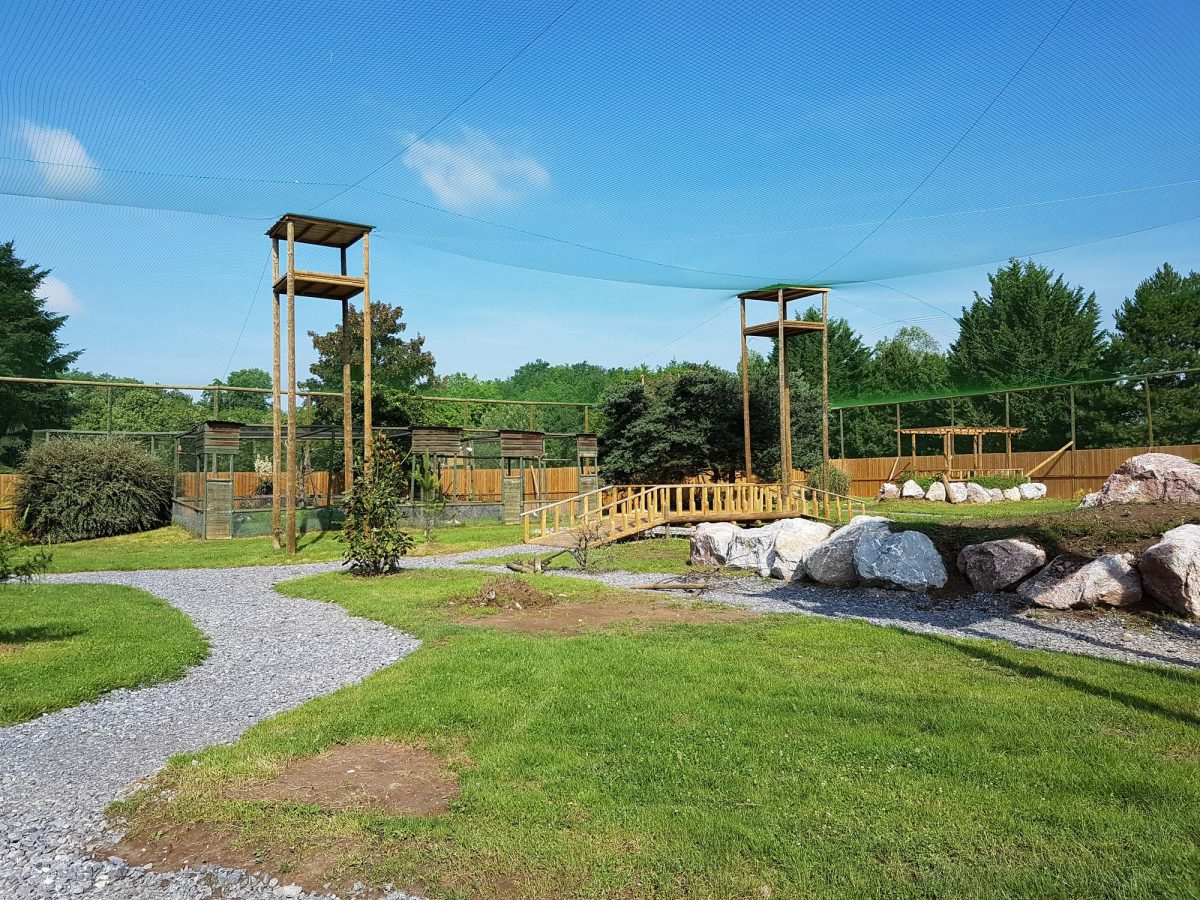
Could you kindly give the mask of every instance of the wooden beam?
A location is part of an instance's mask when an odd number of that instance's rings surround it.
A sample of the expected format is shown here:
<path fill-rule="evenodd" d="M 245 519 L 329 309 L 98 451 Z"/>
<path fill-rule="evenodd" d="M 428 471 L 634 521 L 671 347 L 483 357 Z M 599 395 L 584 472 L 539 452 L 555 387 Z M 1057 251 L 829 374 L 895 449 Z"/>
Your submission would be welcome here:
<path fill-rule="evenodd" d="M 786 305 L 783 288 L 778 293 L 777 353 L 779 393 L 780 461 L 780 478 L 783 495 L 783 501 L 786 505 L 790 493 L 791 473 L 791 461 L 790 457 L 791 433 L 790 412 L 788 406 L 787 363 L 787 354 L 784 321 L 786 317 Z"/>
<path fill-rule="evenodd" d="M 352 465 L 353 461 L 352 406 L 351 383 L 351 356 L 349 298 L 343 298 L 341 302 L 342 324 L 342 417 L 343 439 L 343 493 L 351 488 L 353 481 Z M 347 253 L 344 247 L 340 249 L 340 266 L 342 275 L 347 275 Z"/>
<path fill-rule="evenodd" d="M 364 472 L 368 469 L 372 453 L 371 441 L 373 420 L 372 415 L 372 358 L 373 354 L 372 343 L 372 315 L 370 293 L 369 233 L 362 236 L 363 254 L 363 343 L 364 357 L 363 364 L 364 424 L 363 437 Z"/>
<path fill-rule="evenodd" d="M 286 455 L 287 459 L 286 532 L 286 552 L 293 557 L 297 551 L 296 540 L 297 448 L 296 432 L 297 406 L 295 360 L 295 302 L 294 281 L 295 259 L 294 222 L 288 221 L 287 226 L 287 325 L 288 381 L 288 421 Z"/>
<path fill-rule="evenodd" d="M 830 486 L 828 481 L 830 453 L 829 420 L 828 336 L 828 307 L 829 291 L 825 289 L 822 293 L 822 320 L 823 328 L 821 333 L 822 381 L 822 443 L 824 482 L 821 489 L 828 491 Z"/>
<path fill-rule="evenodd" d="M 281 335 L 280 300 L 279 293 L 273 289 L 273 365 L 272 396 L 273 402 L 272 425 L 272 532 L 274 549 L 278 550 L 282 548 L 281 538 L 282 532 L 281 509 L 280 499 L 283 488 L 282 467 L 281 363 Z M 272 238 L 273 285 L 278 281 L 279 259 L 279 239 Z"/>
<path fill-rule="evenodd" d="M 749 389 L 748 356 L 748 349 L 747 338 L 745 334 L 746 314 L 746 302 L 744 298 L 739 298 L 741 323 L 742 394 L 743 417 L 744 470 L 747 480 L 752 478 Z"/>

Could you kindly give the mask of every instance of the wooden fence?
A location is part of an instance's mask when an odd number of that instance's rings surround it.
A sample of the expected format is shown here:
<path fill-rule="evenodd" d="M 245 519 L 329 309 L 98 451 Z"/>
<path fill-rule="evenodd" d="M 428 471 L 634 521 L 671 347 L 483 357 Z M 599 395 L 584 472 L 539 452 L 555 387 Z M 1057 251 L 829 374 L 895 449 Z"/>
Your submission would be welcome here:
<path fill-rule="evenodd" d="M 8 530 L 13 528 L 15 523 L 15 492 L 20 479 L 20 475 L 12 474 L 0 474 L 0 530 Z"/>
<path fill-rule="evenodd" d="M 1049 466 L 1036 474 L 1035 480 L 1046 483 L 1049 497 L 1072 499 L 1078 491 L 1093 492 L 1128 458 L 1148 451 L 1146 447 L 1097 449 L 1065 452 Z M 862 497 L 873 497 L 891 472 L 897 458 L 889 457 L 835 459 L 831 463 L 848 471 L 852 480 L 851 494 Z M 942 455 L 925 456 L 917 455 L 915 467 L 911 456 L 902 457 L 896 469 L 897 475 L 907 470 L 926 475 L 939 474 L 945 467 L 945 459 Z M 1013 452 L 1010 466 L 1028 471 L 1052 456 L 1054 451 Z M 1200 444 L 1153 447 L 1154 452 L 1168 453 L 1190 459 L 1200 458 Z M 984 453 L 981 458 L 980 469 L 1004 469 L 1010 465 L 1004 453 Z M 972 460 L 970 456 L 956 457 L 957 464 L 966 465 Z"/>

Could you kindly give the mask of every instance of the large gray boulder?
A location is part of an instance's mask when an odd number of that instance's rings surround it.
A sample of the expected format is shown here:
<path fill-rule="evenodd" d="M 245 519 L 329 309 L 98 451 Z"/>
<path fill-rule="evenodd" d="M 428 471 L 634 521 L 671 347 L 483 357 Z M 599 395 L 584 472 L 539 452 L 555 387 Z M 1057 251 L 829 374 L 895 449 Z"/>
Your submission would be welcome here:
<path fill-rule="evenodd" d="M 738 528 L 730 523 L 700 523 L 693 530 L 690 540 L 690 553 L 689 564 L 693 566 L 722 566 L 726 564 L 730 545 Z"/>
<path fill-rule="evenodd" d="M 1029 483 L 1021 484 L 1018 488 L 1021 500 L 1035 500 L 1044 498 L 1047 493 L 1047 488 L 1045 484 L 1041 483 Z"/>
<path fill-rule="evenodd" d="M 1147 453 L 1129 458 L 1109 477 L 1101 488 L 1096 503 L 1101 506 L 1113 504 L 1155 502 L 1200 503 L 1200 466 L 1178 456 L 1161 453 Z"/>
<path fill-rule="evenodd" d="M 870 530 L 855 543 L 853 554 L 854 567 L 861 580 L 868 585 L 921 592 L 944 586 L 947 581 L 947 574 L 943 563 L 931 539 L 917 531 L 890 532 Z"/>
<path fill-rule="evenodd" d="M 855 516 L 849 523 L 833 533 L 829 538 L 810 550 L 805 559 L 805 571 L 809 578 L 820 583 L 830 585 L 852 585 L 858 583 L 859 577 L 854 564 L 854 550 L 859 540 L 869 534 L 887 533 L 889 519 L 873 516 Z"/>
<path fill-rule="evenodd" d="M 926 501 L 945 502 L 947 498 L 946 490 L 944 484 L 940 481 L 934 481 L 926 492 L 925 497 Z"/>
<path fill-rule="evenodd" d="M 1019 586 L 1016 591 L 1023 599 L 1040 606 L 1058 610 L 1089 608 L 1100 606 L 1123 607 L 1139 602 L 1142 598 L 1142 585 L 1138 570 L 1134 567 L 1132 553 L 1104 555 L 1085 563 L 1062 556 L 1057 557 L 1039 573 Z"/>
<path fill-rule="evenodd" d="M 1013 487 L 1003 490 L 1003 498 L 1007 501 L 1019 501 L 1022 499 L 1020 491 L 1017 487 Z"/>
<path fill-rule="evenodd" d="M 957 556 L 957 567 L 977 591 L 992 592 L 1005 590 L 1015 585 L 1043 566 L 1046 561 L 1045 551 L 1034 544 L 1017 539 L 1001 539 L 965 546 Z"/>
<path fill-rule="evenodd" d="M 758 528 L 735 528 L 726 557 L 725 566 L 732 568 L 752 569 L 765 577 L 769 571 L 767 560 L 769 552 L 773 546 L 778 529 L 778 523 Z"/>
<path fill-rule="evenodd" d="M 968 489 L 966 484 L 959 482 L 950 482 L 946 488 L 947 498 L 950 502 L 955 504 L 966 502 L 968 498 Z"/>
<path fill-rule="evenodd" d="M 1188 524 L 1170 530 L 1163 535 L 1161 541 L 1145 551 L 1138 564 L 1145 592 L 1156 600 L 1188 616 L 1200 618 L 1200 525 Z"/>
<path fill-rule="evenodd" d="M 991 496 L 988 490 L 973 482 L 966 484 L 966 502 L 971 503 L 983 504 L 991 502 Z"/>
<path fill-rule="evenodd" d="M 805 561 L 811 550 L 829 537 L 833 527 L 827 524 L 806 519 L 798 518 L 783 520 L 775 535 L 774 541 L 766 556 L 766 564 L 770 577 L 788 581 L 800 581 L 806 576 Z"/>
<path fill-rule="evenodd" d="M 914 480 L 910 479 L 905 481 L 901 489 L 901 497 L 905 499 L 924 499 L 926 491 Z"/>

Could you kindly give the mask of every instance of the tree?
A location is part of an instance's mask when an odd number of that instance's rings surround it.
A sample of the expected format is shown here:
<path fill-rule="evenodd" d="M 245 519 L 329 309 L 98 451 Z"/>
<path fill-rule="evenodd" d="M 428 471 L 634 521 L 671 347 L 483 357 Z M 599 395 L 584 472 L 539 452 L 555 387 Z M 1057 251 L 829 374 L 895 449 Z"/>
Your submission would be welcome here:
<path fill-rule="evenodd" d="M 97 387 L 76 386 L 70 389 L 74 412 L 70 425 L 74 429 L 102 431 L 110 430 L 132 432 L 183 432 L 210 417 L 211 407 L 196 403 L 186 393 L 171 390 L 127 388 L 105 388 L 104 382 L 120 381 L 137 383 L 138 379 L 118 377 L 106 373 L 96 374 L 77 371 L 70 373 L 72 378 L 97 382 Z"/>
<path fill-rule="evenodd" d="M 673 483 L 698 474 L 707 474 L 720 481 L 733 478 L 741 455 L 740 388 L 734 374 L 709 364 L 682 366 L 669 375 L 609 388 L 601 401 L 601 410 L 606 426 L 599 436 L 602 474 L 608 481 L 628 483 Z"/>
<path fill-rule="evenodd" d="M 265 423 L 271 420 L 271 410 L 268 394 L 264 394 L 230 391 L 221 391 L 219 398 L 219 418 L 246 423 Z M 214 379 L 210 384 L 267 389 L 272 388 L 272 376 L 258 367 L 232 371 L 226 380 Z M 213 407 L 214 391 L 205 391 L 202 395 L 202 402 L 210 411 Z"/>
<path fill-rule="evenodd" d="M 54 314 L 45 308 L 45 300 L 39 292 L 49 272 L 18 258 L 11 241 L 0 246 L 0 375 L 35 378 L 62 378 L 82 351 L 66 351 L 57 336 L 68 316 Z M 0 466 L 13 466 L 28 445 L 32 429 L 66 425 L 70 407 L 68 393 L 61 388 L 36 385 L 7 385 L 0 393 Z"/>
<path fill-rule="evenodd" d="M 950 376 L 959 387 L 998 388 L 1079 380 L 1099 373 L 1105 337 L 1100 328 L 1100 314 L 1094 293 L 1086 294 L 1082 287 L 1072 287 L 1050 269 L 1029 261 L 1013 260 L 989 276 L 990 292 L 987 298 L 976 292 L 971 306 L 963 309 L 958 339 L 950 347 L 948 362 Z M 1045 392 L 1011 394 L 1011 424 L 1028 430 L 1013 443 L 1027 449 L 1053 449 L 1068 441 L 1070 431 L 1067 393 L 1064 389 L 1059 398 Z M 996 396 L 956 404 L 956 421 L 1003 422 L 1003 398 Z"/>
<path fill-rule="evenodd" d="M 432 354 L 424 349 L 424 338 L 419 335 L 411 339 L 403 337 L 408 325 L 402 321 L 403 308 L 383 303 L 372 303 L 372 329 L 373 425 L 403 426 L 413 421 L 415 406 L 411 398 L 417 387 L 429 385 L 434 376 L 435 361 Z M 339 324 L 333 331 L 323 334 L 309 332 L 319 359 L 309 367 L 316 380 L 308 382 L 311 388 L 340 391 L 342 380 L 342 328 Z M 361 402 L 363 378 L 362 313 L 351 306 L 349 316 L 349 330 L 352 394 L 357 396 L 353 404 L 353 419 L 356 424 L 363 422 Z M 322 397 L 316 399 L 315 419 L 319 422 L 340 423 L 342 414 L 340 399 Z"/>
<path fill-rule="evenodd" d="M 1114 314 L 1115 329 L 1105 356 L 1105 369 L 1112 374 L 1141 374 L 1200 367 L 1200 273 L 1191 272 L 1185 277 L 1166 263 L 1139 284 L 1131 298 L 1126 298 Z M 1088 436 L 1106 442 L 1136 446 L 1147 441 L 1145 389 L 1140 380 L 1086 391 Z M 1200 433 L 1200 372 L 1149 378 L 1156 444 L 1184 444 L 1193 442 Z"/>

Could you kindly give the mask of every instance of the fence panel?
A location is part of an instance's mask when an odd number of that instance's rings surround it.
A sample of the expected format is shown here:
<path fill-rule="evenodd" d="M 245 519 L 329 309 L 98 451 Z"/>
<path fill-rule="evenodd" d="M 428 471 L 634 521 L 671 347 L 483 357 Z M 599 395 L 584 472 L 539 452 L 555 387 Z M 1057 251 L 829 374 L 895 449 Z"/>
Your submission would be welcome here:
<path fill-rule="evenodd" d="M 15 492 L 20 479 L 20 475 L 8 473 L 9 474 L 0 474 L 0 530 L 9 530 L 15 527 Z"/>

